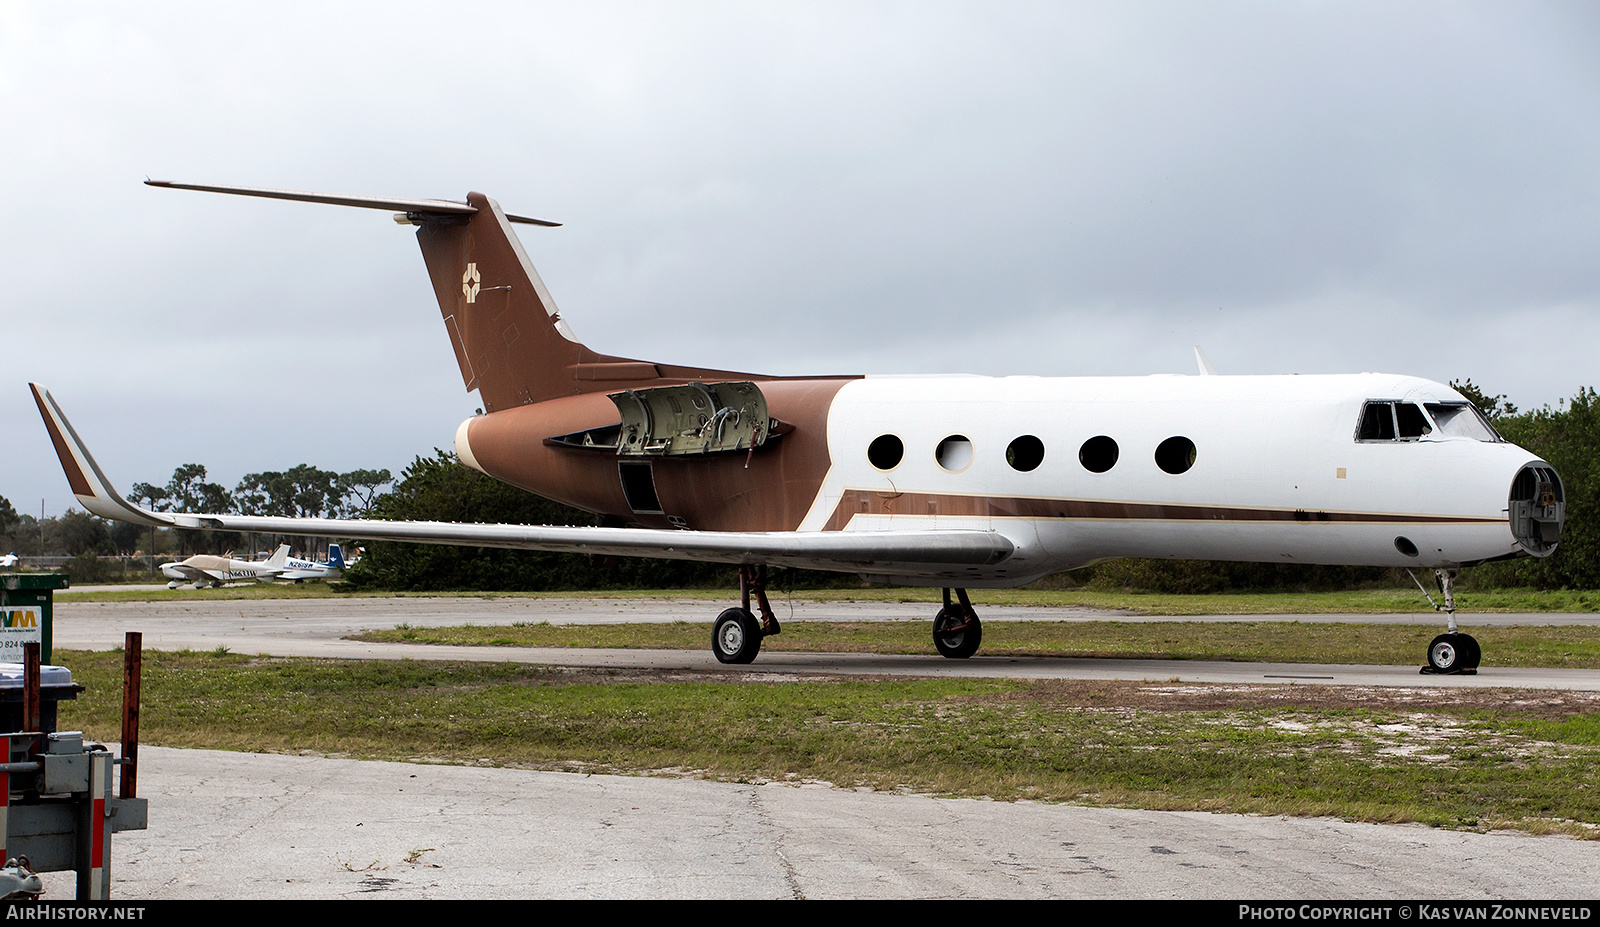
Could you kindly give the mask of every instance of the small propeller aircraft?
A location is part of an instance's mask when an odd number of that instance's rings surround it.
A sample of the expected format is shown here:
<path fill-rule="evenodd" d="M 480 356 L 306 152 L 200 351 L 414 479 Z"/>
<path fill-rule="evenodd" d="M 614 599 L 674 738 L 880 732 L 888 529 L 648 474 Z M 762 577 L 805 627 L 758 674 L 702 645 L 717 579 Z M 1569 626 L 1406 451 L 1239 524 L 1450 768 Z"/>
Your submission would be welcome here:
<path fill-rule="evenodd" d="M 280 546 L 267 560 L 257 561 L 242 560 L 226 555 L 197 554 L 181 561 L 160 564 L 160 571 L 169 579 L 168 588 L 173 590 L 186 583 L 194 588 L 217 587 L 229 582 L 252 580 L 269 580 L 281 573 L 287 564 L 290 547 L 286 544 Z"/>
<path fill-rule="evenodd" d="M 711 649 L 722 663 L 748 663 L 781 627 L 764 594 L 769 566 L 856 572 L 872 582 L 943 586 L 945 603 L 933 620 L 933 644 L 944 657 L 969 658 L 980 646 L 982 626 L 966 590 L 1018 586 L 1055 572 L 1127 556 L 1434 569 L 1449 617 L 1447 629 L 1428 646 L 1426 672 L 1475 670 L 1481 649 L 1454 621 L 1453 581 L 1460 567 L 1491 560 L 1553 553 L 1565 515 L 1562 483 L 1552 466 L 1502 439 L 1463 395 L 1440 383 L 1401 375 L 1216 376 L 1203 359 L 1199 376 L 1044 378 L 824 376 L 779 377 L 602 355 L 578 341 L 532 265 L 511 224 L 558 225 L 508 213 L 475 191 L 463 201 L 400 199 L 146 181 L 153 186 L 390 210 L 416 233 L 466 390 L 478 390 L 485 412 L 461 423 L 453 443 L 462 462 L 504 482 L 598 515 L 594 527 L 314 519 L 155 512 L 135 507 L 116 492 L 48 392 L 31 387 L 74 494 L 94 514 L 149 525 L 712 561 L 739 565 L 741 602 L 715 619 Z"/>
<path fill-rule="evenodd" d="M 194 588 L 215 587 L 230 582 L 251 580 L 300 582 L 313 579 L 336 579 L 342 575 L 344 561 L 338 544 L 329 544 L 329 560 L 325 562 L 291 557 L 289 545 L 283 544 L 267 560 L 248 561 L 226 556 L 199 554 L 181 561 L 161 564 L 159 569 L 169 580 L 168 589 L 176 589 L 186 584 Z"/>

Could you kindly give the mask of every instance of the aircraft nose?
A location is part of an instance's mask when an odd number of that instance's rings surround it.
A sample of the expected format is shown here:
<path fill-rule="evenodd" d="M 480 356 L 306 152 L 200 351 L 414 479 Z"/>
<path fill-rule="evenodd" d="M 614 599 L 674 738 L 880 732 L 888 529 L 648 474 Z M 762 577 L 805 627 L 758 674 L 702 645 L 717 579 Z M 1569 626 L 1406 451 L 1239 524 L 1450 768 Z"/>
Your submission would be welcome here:
<path fill-rule="evenodd" d="M 1523 466 L 1514 478 L 1509 497 L 1508 516 L 1513 535 L 1525 551 L 1534 557 L 1544 557 L 1554 552 L 1559 538 L 1565 510 L 1564 491 L 1559 477 L 1554 468 L 1541 461 Z"/>

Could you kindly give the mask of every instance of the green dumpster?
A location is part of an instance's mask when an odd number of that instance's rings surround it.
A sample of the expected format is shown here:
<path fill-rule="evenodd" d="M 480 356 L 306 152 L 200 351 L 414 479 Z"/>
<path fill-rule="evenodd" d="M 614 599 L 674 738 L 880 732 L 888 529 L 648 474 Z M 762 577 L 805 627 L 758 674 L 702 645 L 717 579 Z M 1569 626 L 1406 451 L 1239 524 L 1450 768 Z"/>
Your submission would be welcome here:
<path fill-rule="evenodd" d="M 0 574 L 0 663 L 19 663 L 23 661 L 22 644 L 29 642 L 40 643 L 40 663 L 49 664 L 52 651 L 52 599 L 54 590 L 69 588 L 69 577 L 65 574 L 24 574 Z"/>
<path fill-rule="evenodd" d="M 71 683 L 70 670 L 50 666 L 52 647 L 52 599 L 54 590 L 68 588 L 70 578 L 64 574 L 25 574 L 0 574 L 0 731 L 18 731 L 22 729 L 22 678 L 21 665 L 24 661 L 23 644 L 34 642 L 40 644 L 41 680 L 41 726 L 46 733 L 55 731 L 56 707 L 57 701 L 75 699 L 84 687 Z"/>

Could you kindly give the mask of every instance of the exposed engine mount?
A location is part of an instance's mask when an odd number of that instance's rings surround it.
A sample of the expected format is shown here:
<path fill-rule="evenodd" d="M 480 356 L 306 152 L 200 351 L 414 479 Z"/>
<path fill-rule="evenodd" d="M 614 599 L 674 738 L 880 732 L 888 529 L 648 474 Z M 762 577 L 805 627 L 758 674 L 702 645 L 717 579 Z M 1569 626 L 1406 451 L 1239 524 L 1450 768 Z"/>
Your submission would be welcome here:
<path fill-rule="evenodd" d="M 614 451 L 618 456 L 645 457 L 695 456 L 727 452 L 752 451 L 785 430 L 781 423 L 769 417 L 766 398 L 754 381 L 708 383 L 696 382 L 680 385 L 621 391 L 607 394 L 619 411 L 622 423 L 548 438 L 547 443 L 559 446 Z"/>
<path fill-rule="evenodd" d="M 1531 464 L 1521 469 L 1514 480 L 1509 497 L 1508 515 L 1513 535 L 1528 554 L 1537 557 L 1546 557 L 1555 551 L 1564 518 L 1565 499 L 1561 482 L 1555 470 L 1547 465 Z"/>

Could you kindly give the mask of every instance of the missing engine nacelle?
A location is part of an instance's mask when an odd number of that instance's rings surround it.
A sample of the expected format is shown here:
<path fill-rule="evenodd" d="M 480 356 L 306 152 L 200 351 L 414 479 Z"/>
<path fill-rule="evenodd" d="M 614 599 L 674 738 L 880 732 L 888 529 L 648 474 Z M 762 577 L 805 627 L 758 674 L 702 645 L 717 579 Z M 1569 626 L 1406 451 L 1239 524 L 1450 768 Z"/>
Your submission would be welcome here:
<path fill-rule="evenodd" d="M 730 452 L 750 452 L 787 430 L 780 422 L 769 417 L 765 396 L 753 381 L 708 384 L 696 382 L 680 385 L 628 390 L 608 394 L 621 416 L 621 423 L 548 438 L 545 442 L 557 446 L 614 451 L 619 456 L 651 457 L 692 456 Z"/>
<path fill-rule="evenodd" d="M 1536 557 L 1543 557 L 1553 553 L 1558 542 L 1564 517 L 1564 491 L 1559 477 L 1553 468 L 1545 464 L 1532 464 L 1522 468 L 1514 479 L 1509 498 L 1508 517 L 1513 535 L 1526 552 Z"/>

